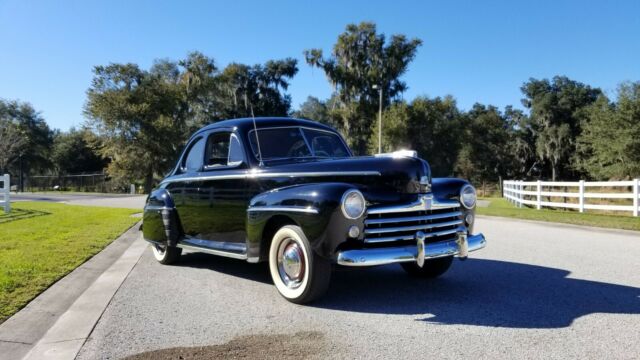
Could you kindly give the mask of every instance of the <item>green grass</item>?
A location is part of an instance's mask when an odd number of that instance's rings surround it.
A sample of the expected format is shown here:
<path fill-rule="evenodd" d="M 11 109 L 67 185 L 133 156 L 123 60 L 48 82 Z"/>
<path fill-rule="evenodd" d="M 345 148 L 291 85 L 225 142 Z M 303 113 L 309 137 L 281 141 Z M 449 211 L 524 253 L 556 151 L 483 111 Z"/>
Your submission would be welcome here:
<path fill-rule="evenodd" d="M 640 231 L 640 217 L 633 217 L 628 215 L 618 214 L 604 214 L 580 213 L 575 211 L 544 209 L 539 210 L 525 207 L 521 208 L 516 207 L 503 198 L 486 198 L 481 200 L 491 201 L 489 207 L 477 207 L 477 214 L 482 215 L 496 216 L 561 223 L 599 227 L 632 230 Z"/>
<path fill-rule="evenodd" d="M 77 206 L 53 203 L 35 202 L 20 202 L 12 204 L 12 211 L 8 214 L 0 213 L 0 323 L 19 310 L 38 294 L 101 250 L 139 220 L 130 216 L 137 210 L 110 208 Z"/>

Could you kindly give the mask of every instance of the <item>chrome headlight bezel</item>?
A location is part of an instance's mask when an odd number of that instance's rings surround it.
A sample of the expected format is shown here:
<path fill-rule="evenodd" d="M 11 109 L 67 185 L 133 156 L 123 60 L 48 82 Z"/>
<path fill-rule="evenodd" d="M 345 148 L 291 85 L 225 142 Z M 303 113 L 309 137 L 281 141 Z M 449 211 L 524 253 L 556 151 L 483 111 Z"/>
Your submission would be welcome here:
<path fill-rule="evenodd" d="M 353 219 L 351 220 L 357 219 L 363 216 L 366 210 L 366 201 L 363 195 L 359 190 L 355 189 L 350 189 L 345 192 L 342 197 L 341 202 L 341 209 L 344 216 L 348 219 Z M 347 208 L 347 201 L 352 199 L 358 199 L 360 202 L 359 209 L 355 209 L 358 211 L 352 211 L 351 214 Z"/>
<path fill-rule="evenodd" d="M 471 184 L 467 184 L 461 188 L 460 193 L 460 204 L 467 209 L 473 209 L 476 204 L 477 196 L 475 188 Z"/>

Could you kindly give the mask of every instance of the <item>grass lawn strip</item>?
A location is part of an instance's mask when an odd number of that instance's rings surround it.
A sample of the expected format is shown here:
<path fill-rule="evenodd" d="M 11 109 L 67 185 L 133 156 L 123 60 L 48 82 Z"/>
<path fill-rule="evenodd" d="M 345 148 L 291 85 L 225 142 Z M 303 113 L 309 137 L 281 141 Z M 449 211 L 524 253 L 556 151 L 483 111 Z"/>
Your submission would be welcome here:
<path fill-rule="evenodd" d="M 40 293 L 56 281 L 73 270 L 105 247 L 139 220 L 130 216 L 139 211 L 134 209 L 127 209 L 79 206 L 44 202 L 20 202 L 12 204 L 13 208 L 10 214 L 0 213 L 0 323 L 19 310 Z"/>
<path fill-rule="evenodd" d="M 640 217 L 633 217 L 628 215 L 618 214 L 604 214 L 582 213 L 575 211 L 567 210 L 537 209 L 525 207 L 521 208 L 516 207 L 503 198 L 483 198 L 491 202 L 488 207 L 477 207 L 477 214 L 482 215 L 506 217 L 533 220 L 589 226 L 607 228 L 631 230 L 640 231 Z"/>

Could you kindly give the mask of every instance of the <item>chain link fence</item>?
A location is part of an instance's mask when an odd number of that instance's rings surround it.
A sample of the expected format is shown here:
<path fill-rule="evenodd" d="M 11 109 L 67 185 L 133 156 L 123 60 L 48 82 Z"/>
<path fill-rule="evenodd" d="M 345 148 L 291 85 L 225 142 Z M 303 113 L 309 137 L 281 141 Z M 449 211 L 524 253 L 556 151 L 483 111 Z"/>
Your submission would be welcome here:
<path fill-rule="evenodd" d="M 54 175 L 39 175 L 26 177 L 24 181 L 24 190 L 28 192 L 41 191 L 66 191 L 89 192 L 105 193 L 122 192 L 128 191 L 128 189 L 112 184 L 107 174 L 103 173 L 94 173 L 92 174 Z"/>

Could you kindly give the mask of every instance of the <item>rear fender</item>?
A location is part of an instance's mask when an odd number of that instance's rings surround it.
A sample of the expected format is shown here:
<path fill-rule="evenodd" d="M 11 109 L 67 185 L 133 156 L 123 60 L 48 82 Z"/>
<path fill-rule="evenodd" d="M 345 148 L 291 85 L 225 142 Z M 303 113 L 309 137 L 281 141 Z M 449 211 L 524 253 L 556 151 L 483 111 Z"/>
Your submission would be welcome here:
<path fill-rule="evenodd" d="M 169 192 L 164 189 L 159 189 L 152 192 L 148 197 L 144 208 L 143 221 L 143 236 L 145 240 L 156 243 L 163 244 L 170 246 L 176 246 L 180 236 L 180 226 L 174 202 Z"/>

